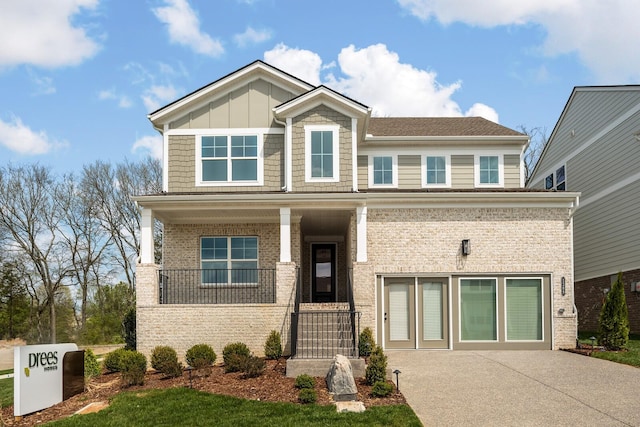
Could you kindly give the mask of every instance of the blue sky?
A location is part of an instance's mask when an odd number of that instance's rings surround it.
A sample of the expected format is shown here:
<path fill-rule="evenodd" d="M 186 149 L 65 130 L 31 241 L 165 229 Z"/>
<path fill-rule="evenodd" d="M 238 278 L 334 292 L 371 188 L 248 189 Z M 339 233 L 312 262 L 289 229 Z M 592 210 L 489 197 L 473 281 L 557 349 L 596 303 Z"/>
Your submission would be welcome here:
<path fill-rule="evenodd" d="M 482 0 L 398 0 L 309 2 L 288 0 L 0 0 L 0 164 L 40 162 L 64 174 L 99 159 L 110 161 L 160 155 L 160 138 L 147 120 L 148 113 L 259 58 L 314 84 L 324 84 L 369 106 L 380 116 L 453 116 L 480 115 L 512 128 L 545 128 L 550 135 L 574 85 L 640 84 L 640 51 L 634 46 L 640 38 L 640 2 L 636 0 Z"/>

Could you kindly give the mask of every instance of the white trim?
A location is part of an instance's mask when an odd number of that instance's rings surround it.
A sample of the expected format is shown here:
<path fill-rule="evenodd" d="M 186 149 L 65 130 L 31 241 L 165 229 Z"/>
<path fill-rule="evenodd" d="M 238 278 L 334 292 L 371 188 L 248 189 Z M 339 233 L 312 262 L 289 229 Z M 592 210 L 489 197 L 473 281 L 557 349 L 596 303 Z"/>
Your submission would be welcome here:
<path fill-rule="evenodd" d="M 503 276 L 503 285 L 504 299 L 503 303 L 504 317 L 503 321 L 504 323 L 505 336 L 504 338 L 506 343 L 543 343 L 545 340 L 545 304 L 544 281 L 543 277 L 535 276 L 530 277 L 512 276 Z M 509 340 L 508 335 L 508 329 L 507 324 L 508 320 L 507 301 L 507 280 L 538 280 L 541 291 L 540 299 L 541 307 L 541 333 L 542 338 L 539 340 Z M 550 306 L 549 310 L 551 310 Z"/>
<path fill-rule="evenodd" d="M 358 154 L 357 145 L 357 126 L 358 118 L 351 118 L 351 140 L 352 144 L 351 148 L 352 164 L 352 190 L 356 193 L 358 190 L 358 173 L 357 158 Z"/>
<path fill-rule="evenodd" d="M 367 249 L 367 206 L 356 207 L 357 223 L 356 260 L 358 262 L 367 262 L 368 258 Z"/>
<path fill-rule="evenodd" d="M 388 153 L 390 154 L 379 154 L 377 155 L 371 154 L 367 156 L 368 162 L 367 168 L 368 172 L 368 188 L 398 188 L 398 156 L 395 154 Z M 392 184 L 374 184 L 374 157 L 391 157 L 392 161 Z"/>
<path fill-rule="evenodd" d="M 292 122 L 292 118 L 288 117 L 286 120 L 285 143 L 285 150 L 286 156 L 285 163 L 285 190 L 289 192 L 293 190 L 293 185 L 292 170 L 293 166 L 292 153 L 292 131 L 293 127 Z"/>
<path fill-rule="evenodd" d="M 340 149 L 339 140 L 339 125 L 304 125 L 305 137 L 305 182 L 313 183 L 314 182 L 339 182 L 339 166 Z M 332 131 L 332 151 L 333 173 L 333 177 L 312 177 L 311 158 L 311 138 L 312 132 L 317 132 L 320 131 Z"/>
<path fill-rule="evenodd" d="M 419 312 L 418 289 L 418 277 L 414 275 L 414 287 L 413 291 L 414 297 L 414 323 L 413 327 L 414 331 L 414 349 L 419 349 L 419 332 L 420 331 L 419 324 L 419 319 L 425 314 Z M 422 335 L 424 336 L 424 331 Z M 424 320 L 422 323 L 424 324 Z"/>
<path fill-rule="evenodd" d="M 208 134 L 197 134 L 195 138 L 195 187 L 227 187 L 250 186 L 264 186 L 264 134 L 258 131 L 243 129 L 239 130 L 233 129 L 225 129 L 229 132 L 222 132 L 217 129 L 212 129 Z M 232 175 L 233 171 L 232 164 L 233 158 L 231 154 L 231 138 L 234 136 L 253 136 L 255 135 L 257 139 L 257 155 L 256 160 L 257 176 L 257 180 L 245 181 L 232 181 Z M 202 138 L 206 136 L 223 136 L 227 137 L 227 156 L 224 158 L 227 162 L 227 181 L 202 181 Z"/>
<path fill-rule="evenodd" d="M 162 185 L 163 191 L 168 192 L 169 190 L 169 136 L 167 133 L 169 129 L 169 125 L 165 123 L 164 127 L 164 131 L 162 135 L 163 139 L 163 162 Z"/>
<path fill-rule="evenodd" d="M 451 176 L 451 155 L 447 154 L 435 153 L 428 152 L 421 156 L 421 182 L 422 188 L 450 188 L 452 183 Z M 445 157 L 445 183 L 441 184 L 429 184 L 427 181 L 427 157 Z"/>
<path fill-rule="evenodd" d="M 280 208 L 280 262 L 291 262 L 291 208 Z"/>
<path fill-rule="evenodd" d="M 154 225 L 153 209 L 143 208 L 139 210 L 141 214 L 140 226 L 141 230 L 140 253 L 140 262 L 143 264 L 150 264 L 154 263 L 154 241 L 153 237 Z"/>
<path fill-rule="evenodd" d="M 544 180 L 549 175 L 560 167 L 561 165 L 566 164 L 580 153 L 612 131 L 635 114 L 640 111 L 640 103 L 639 103 L 611 122 L 601 130 L 590 138 L 588 139 L 581 145 L 565 156 L 542 173 L 536 173 L 537 178 L 529 183 L 529 186 L 532 187 L 540 181 Z M 548 142 L 553 142 L 555 139 L 553 133 Z M 544 155 L 549 144 L 546 145 L 542 155 Z M 565 112 L 569 109 L 568 103 Z M 561 119 L 558 123 L 563 120 Z"/>
<path fill-rule="evenodd" d="M 186 136 L 213 135 L 236 134 L 253 134 L 257 133 L 273 135 L 285 135 L 285 129 L 280 127 L 258 127 L 256 128 L 204 128 L 182 129 L 170 129 L 163 132 L 167 135 L 172 136 Z"/>
<path fill-rule="evenodd" d="M 386 349 L 385 343 L 386 343 L 385 339 L 386 325 L 385 312 L 386 308 L 385 303 L 385 294 L 386 290 L 385 285 L 385 275 L 380 275 L 381 281 L 380 280 L 381 303 L 380 311 L 381 319 L 381 348 Z"/>
<path fill-rule="evenodd" d="M 452 306 L 453 302 L 453 289 L 452 291 L 453 283 L 453 278 L 450 274 L 448 277 L 448 318 L 448 323 L 447 327 L 448 329 L 449 345 L 448 349 L 452 350 L 453 348 L 453 318 L 453 310 Z"/>
<path fill-rule="evenodd" d="M 297 116 L 300 112 L 309 110 L 323 104 L 335 110 L 348 117 L 353 117 L 354 111 L 363 115 L 370 113 L 368 108 L 325 87 L 320 86 L 305 93 L 292 100 L 274 108 L 273 111 L 278 116 L 286 115 L 291 116 Z M 346 107 L 352 110 L 350 112 Z"/>
<path fill-rule="evenodd" d="M 474 155 L 474 183 L 476 188 L 504 188 L 504 153 L 479 153 Z M 480 183 L 480 165 L 479 163 L 480 157 L 498 157 L 498 183 Z"/>
<path fill-rule="evenodd" d="M 490 142 L 501 145 L 509 144 L 521 146 L 526 145 L 529 140 L 529 135 L 477 135 L 439 136 L 435 135 L 431 136 L 418 135 L 414 136 L 375 136 L 371 134 L 366 134 L 364 141 L 368 143 L 383 143 L 391 141 L 419 141 L 441 143 L 444 141 L 448 142 L 452 141 L 471 142 L 475 141 Z"/>
<path fill-rule="evenodd" d="M 499 328 L 500 324 L 499 320 L 498 299 L 498 277 L 494 276 L 476 277 L 458 277 L 457 281 L 458 285 L 458 339 L 460 344 L 467 343 L 495 343 L 500 342 L 500 332 Z M 495 312 L 496 340 L 462 340 L 461 330 L 462 323 L 461 319 L 462 313 L 461 303 L 462 305 L 461 288 L 461 280 L 493 280 L 495 285 Z"/>
<path fill-rule="evenodd" d="M 441 147 L 433 146 L 416 147 L 414 143 L 414 146 L 400 146 L 392 148 L 373 146 L 363 146 L 359 147 L 358 155 L 383 155 L 387 154 L 406 155 L 424 155 L 428 153 L 430 155 L 448 155 L 452 156 L 457 155 L 495 155 L 499 154 L 506 155 L 521 155 L 521 151 L 519 147 L 510 148 L 508 147 L 475 147 L 471 146 L 467 147 Z"/>

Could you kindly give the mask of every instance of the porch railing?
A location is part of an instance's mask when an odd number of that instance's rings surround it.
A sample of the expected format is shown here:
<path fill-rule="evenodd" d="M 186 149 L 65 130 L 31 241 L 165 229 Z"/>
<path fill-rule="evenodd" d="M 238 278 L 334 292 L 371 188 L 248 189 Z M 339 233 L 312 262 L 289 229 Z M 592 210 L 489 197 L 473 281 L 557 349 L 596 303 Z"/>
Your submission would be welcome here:
<path fill-rule="evenodd" d="M 259 303 L 276 303 L 276 274 L 275 269 L 168 269 L 169 270 L 159 270 L 158 287 L 159 285 L 159 304 L 236 304 Z"/>

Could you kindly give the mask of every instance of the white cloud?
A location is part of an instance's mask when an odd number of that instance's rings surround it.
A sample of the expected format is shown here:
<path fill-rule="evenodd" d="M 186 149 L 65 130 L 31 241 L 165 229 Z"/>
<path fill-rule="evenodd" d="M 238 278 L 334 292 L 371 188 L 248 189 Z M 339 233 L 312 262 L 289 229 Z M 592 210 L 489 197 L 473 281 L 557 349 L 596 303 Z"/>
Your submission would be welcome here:
<path fill-rule="evenodd" d="M 244 33 L 234 35 L 234 40 L 239 47 L 245 47 L 251 44 L 258 44 L 266 41 L 271 39 L 272 35 L 271 31 L 267 29 L 263 29 L 257 30 L 248 26 Z"/>
<path fill-rule="evenodd" d="M 466 0 L 398 0 L 399 4 L 421 20 L 427 20 L 434 18 L 444 24 L 459 22 L 488 28 L 505 25 L 539 25 L 546 30 L 546 38 L 540 48 L 545 55 L 552 56 L 575 53 L 602 83 L 618 84 L 637 81 L 640 77 L 640 55 L 637 55 L 630 44 L 640 39 L 640 25 L 638 25 L 638 0 L 612 0 L 607 2 L 571 0 L 492 0 L 488 1 Z"/>
<path fill-rule="evenodd" d="M 163 138 L 159 135 L 152 136 L 144 136 L 135 141 L 130 152 L 134 153 L 141 152 L 146 153 L 155 159 L 162 160 L 163 156 Z"/>
<path fill-rule="evenodd" d="M 31 81 L 34 85 L 36 90 L 31 94 L 35 96 L 42 95 L 48 95 L 56 93 L 56 88 L 53 83 L 53 79 L 49 77 L 45 77 L 37 75 L 31 68 L 28 68 L 27 71 Z"/>
<path fill-rule="evenodd" d="M 122 95 L 118 93 L 113 89 L 108 90 L 103 90 L 98 93 L 98 98 L 101 100 L 116 100 L 118 104 L 118 107 L 123 108 L 130 108 L 133 104 L 131 100 L 126 95 Z"/>
<path fill-rule="evenodd" d="M 165 0 L 166 6 L 153 9 L 153 12 L 160 21 L 167 24 L 170 41 L 174 43 L 187 46 L 197 53 L 213 57 L 218 57 L 224 53 L 224 49 L 221 42 L 201 31 L 200 26 L 200 22 L 196 12 L 192 9 L 187 0 Z"/>
<path fill-rule="evenodd" d="M 68 146 L 68 143 L 55 141 L 50 138 L 45 132 L 41 131 L 37 132 L 32 130 L 27 126 L 22 123 L 21 119 L 17 117 L 13 117 L 11 121 L 7 122 L 0 120 L 0 144 L 12 151 L 24 155 L 40 155 L 45 154 L 54 149 L 58 149 Z"/>
<path fill-rule="evenodd" d="M 85 9 L 94 9 L 98 4 L 99 0 L 18 0 L 16 1 L 3 1 L 0 16 L 0 27 L 3 35 L 0 39 L 0 65 L 9 66 L 23 64 L 31 64 L 37 66 L 52 68 L 71 65 L 76 65 L 93 56 L 99 50 L 99 45 L 87 35 L 86 31 L 77 23 L 79 14 Z"/>
<path fill-rule="evenodd" d="M 322 66 L 322 60 L 319 55 L 311 51 L 307 50 L 292 48 L 280 43 L 271 50 L 264 53 L 264 61 L 307 82 L 313 85 L 320 85 L 320 73 Z"/>
<path fill-rule="evenodd" d="M 279 44 L 272 50 L 265 53 L 265 61 L 281 69 L 316 85 L 323 83 L 335 90 L 372 108 L 373 115 L 378 116 L 455 117 L 477 115 L 498 122 L 498 113 L 489 106 L 477 103 L 464 113 L 451 96 L 462 86 L 459 81 L 444 86 L 437 81 L 435 72 L 418 69 L 408 64 L 401 63 L 397 54 L 389 51 L 384 44 L 373 45 L 359 50 L 352 46 L 346 47 L 339 53 L 337 66 L 333 61 L 323 66 L 321 58 L 316 54 L 310 51 L 295 49 Z M 334 69 L 343 76 L 336 77 L 332 72 L 323 79 L 320 72 Z"/>
<path fill-rule="evenodd" d="M 154 111 L 160 108 L 165 103 L 175 100 L 178 95 L 178 90 L 171 85 L 155 85 L 147 89 L 142 96 L 143 102 L 148 112 Z"/>

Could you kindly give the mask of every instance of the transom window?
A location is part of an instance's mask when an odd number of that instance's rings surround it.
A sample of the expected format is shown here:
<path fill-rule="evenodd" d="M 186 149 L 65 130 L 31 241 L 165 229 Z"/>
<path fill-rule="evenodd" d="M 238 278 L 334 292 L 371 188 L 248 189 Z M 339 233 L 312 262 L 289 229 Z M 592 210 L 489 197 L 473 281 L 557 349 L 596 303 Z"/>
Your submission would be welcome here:
<path fill-rule="evenodd" d="M 306 181 L 314 181 L 337 182 L 339 179 L 339 163 L 338 126 L 332 126 L 313 125 L 309 126 L 305 126 L 305 175 Z"/>
<path fill-rule="evenodd" d="M 549 175 L 545 178 L 545 189 L 551 189 L 559 191 L 566 191 L 566 185 L 565 166 L 563 165 L 553 173 Z"/>
<path fill-rule="evenodd" d="M 258 237 L 201 237 L 201 258 L 202 280 L 203 284 L 257 284 L 258 252 Z"/>
<path fill-rule="evenodd" d="M 207 135 L 200 137 L 200 156 L 201 160 L 200 179 L 202 183 L 257 183 L 259 175 L 259 146 L 258 135 Z"/>

